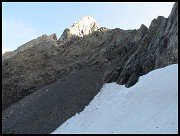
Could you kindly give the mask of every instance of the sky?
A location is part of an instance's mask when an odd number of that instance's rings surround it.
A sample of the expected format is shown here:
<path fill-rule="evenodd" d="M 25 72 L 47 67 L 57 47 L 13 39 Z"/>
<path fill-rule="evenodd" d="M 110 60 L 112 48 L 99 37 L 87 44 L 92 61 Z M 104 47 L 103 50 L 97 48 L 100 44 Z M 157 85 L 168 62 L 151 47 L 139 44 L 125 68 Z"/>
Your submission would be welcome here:
<path fill-rule="evenodd" d="M 127 2 L 129 3 L 121 2 L 2 2 L 2 50 L 10 50 L 12 51 L 16 49 L 20 46 L 44 34 L 49 35 L 55 33 L 59 39 L 65 28 L 67 28 L 84 16 L 91 16 L 95 18 L 100 27 L 106 27 L 111 29 L 116 28 L 120 28 L 125 30 L 130 29 L 137 29 L 143 24 L 148 27 L 153 19 L 159 16 L 163 16 L 167 18 L 169 15 L 173 6 L 174 2 L 135 2 Z"/>
<path fill-rule="evenodd" d="M 114 82 L 104 84 L 101 90 L 84 110 L 69 119 L 54 131 L 53 130 L 52 134 L 81 134 L 85 133 L 96 134 L 145 134 L 178 134 L 178 64 L 174 64 L 158 69 L 154 70 L 145 75 L 141 76 L 136 84 L 130 88 L 126 88 L 125 85 L 119 85 Z"/>

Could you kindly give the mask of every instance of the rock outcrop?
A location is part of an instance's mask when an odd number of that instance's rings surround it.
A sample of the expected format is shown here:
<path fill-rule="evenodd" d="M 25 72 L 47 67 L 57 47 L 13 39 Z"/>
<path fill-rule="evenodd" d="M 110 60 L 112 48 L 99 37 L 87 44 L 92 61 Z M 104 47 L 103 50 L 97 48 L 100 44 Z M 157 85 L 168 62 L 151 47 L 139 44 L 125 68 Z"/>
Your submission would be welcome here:
<path fill-rule="evenodd" d="M 48 44 L 52 44 L 54 46 L 58 46 L 57 43 L 57 39 L 56 34 L 51 34 L 53 35 L 48 36 L 45 34 L 41 36 L 36 39 L 31 40 L 31 41 L 26 43 L 23 45 L 19 47 L 14 51 L 12 52 L 13 51 L 6 53 L 8 54 L 3 54 L 2 56 L 2 60 L 11 58 L 15 56 L 21 52 L 22 52 L 28 49 L 35 47 L 37 51 L 38 50 L 42 50 L 42 46 L 38 46 L 41 45 L 45 46 L 43 47 L 50 45 Z"/>
<path fill-rule="evenodd" d="M 139 35 L 138 37 L 142 37 L 138 41 L 138 43 L 132 42 L 132 46 L 136 46 L 134 51 L 133 47 L 127 51 L 133 50 L 133 51 L 128 57 L 127 61 L 125 61 L 125 63 L 120 62 L 116 68 L 108 71 L 108 72 L 105 76 L 105 82 L 110 82 L 115 81 L 120 84 L 125 84 L 126 87 L 129 87 L 135 84 L 138 80 L 139 76 L 143 75 L 155 69 L 163 67 L 171 64 L 178 63 L 178 9 L 178 3 L 175 3 L 169 18 L 165 18 L 161 16 L 158 16 L 158 18 L 153 20 L 148 30 L 143 26 L 138 30 L 144 33 L 143 34 L 142 36 Z"/>
<path fill-rule="evenodd" d="M 61 45 L 70 40 L 75 40 L 71 38 L 82 37 L 91 33 L 97 30 L 98 29 L 98 25 L 96 21 L 93 17 L 87 16 L 86 17 L 82 17 L 79 21 L 75 22 L 71 27 L 65 29 L 63 33 L 59 39 L 58 40 L 58 44 Z"/>
<path fill-rule="evenodd" d="M 55 33 L 50 36 L 44 35 L 43 36 L 33 40 L 20 47 L 15 51 L 3 56 L 2 68 L 3 70 L 3 103 L 5 102 L 9 91 L 14 95 L 20 96 L 21 94 L 26 95 L 34 90 L 47 84 L 51 83 L 59 78 L 61 74 L 67 73 L 71 70 L 76 68 L 80 69 L 86 66 L 98 66 L 109 65 L 109 70 L 105 73 L 104 82 L 116 82 L 120 84 L 124 84 L 129 87 L 135 84 L 138 80 L 139 76 L 145 74 L 154 69 L 166 66 L 167 65 L 178 62 L 178 21 L 177 2 L 174 6 L 169 18 L 165 18 L 161 16 L 153 20 L 149 28 L 149 30 L 144 24 L 137 30 L 124 30 L 116 28 L 117 29 L 108 29 L 104 27 L 99 28 L 94 18 L 88 16 L 81 19 L 75 23 L 69 28 L 65 29 L 62 35 L 58 41 Z M 13 100 L 17 97 L 13 96 Z M 22 93 L 17 93 L 16 91 L 20 92 Z"/>
<path fill-rule="evenodd" d="M 50 36 L 44 35 L 27 43 L 16 50 L 3 57 L 2 64 L 2 106 L 3 110 L 9 106 L 39 89 L 56 81 L 61 79 L 64 75 L 75 72 L 77 74 L 85 69 L 89 69 L 89 72 L 101 70 L 102 77 L 102 81 L 107 82 L 116 82 L 121 85 L 125 84 L 126 87 L 130 87 L 138 81 L 139 77 L 155 69 L 163 67 L 171 64 L 178 63 L 178 3 L 175 3 L 171 12 L 168 18 L 160 16 L 153 20 L 149 28 L 142 24 L 139 29 L 129 30 L 123 30 L 119 28 L 114 29 L 110 29 L 103 27 L 98 27 L 96 21 L 91 17 L 86 17 L 75 23 L 69 28 L 65 29 L 61 37 L 57 40 L 56 35 L 54 34 Z M 101 80 L 95 81 L 97 79 L 92 77 L 90 78 L 94 79 L 93 83 L 101 84 Z M 89 81 L 87 77 L 83 79 L 82 84 Z M 88 101 L 89 101 L 93 98 L 89 96 Z M 71 102 L 73 103 L 76 99 L 75 97 Z M 95 93 L 91 94 L 95 96 Z M 66 113 L 62 114 L 62 116 Z"/>

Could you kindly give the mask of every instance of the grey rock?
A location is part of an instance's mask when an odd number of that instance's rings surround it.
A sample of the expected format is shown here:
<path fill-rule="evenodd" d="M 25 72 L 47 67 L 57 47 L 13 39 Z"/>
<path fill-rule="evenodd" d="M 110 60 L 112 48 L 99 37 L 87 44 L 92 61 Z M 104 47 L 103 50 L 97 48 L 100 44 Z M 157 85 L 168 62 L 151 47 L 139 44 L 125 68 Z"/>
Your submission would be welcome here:
<path fill-rule="evenodd" d="M 83 22 L 83 19 L 74 24 L 72 27 L 65 29 L 62 35 L 58 40 L 55 34 L 49 35 L 51 36 L 44 35 L 21 46 L 16 50 L 4 56 L 2 60 L 2 109 L 4 110 L 8 107 L 41 88 L 54 83 L 59 80 L 63 81 L 58 83 L 62 86 L 62 82 L 65 82 L 74 77 L 73 72 L 80 76 L 84 69 L 88 69 L 88 74 L 92 78 L 92 82 L 94 86 L 98 85 L 102 85 L 102 81 L 105 83 L 116 82 L 125 86 L 130 87 L 138 81 L 139 77 L 155 69 L 163 67 L 171 64 L 178 63 L 178 3 L 175 3 L 170 15 L 168 18 L 160 16 L 153 20 L 149 28 L 142 24 L 138 30 L 123 30 L 119 28 L 114 29 L 110 29 L 103 27 L 99 27 L 94 19 L 93 19 L 87 24 Z M 77 82 L 85 87 L 90 81 L 89 77 L 83 76 L 83 80 L 69 82 L 69 87 Z M 71 101 L 67 102 L 67 107 L 81 97 L 74 95 L 74 97 Z M 96 94 L 89 92 L 88 103 Z M 99 72 L 101 70 L 102 80 L 99 77 L 97 82 L 95 77 Z M 64 93 L 74 91 L 73 88 L 67 90 L 64 87 Z M 62 78 L 67 75 L 70 79 Z M 78 28 L 78 24 L 85 26 Z M 66 112 L 61 114 L 63 118 Z M 86 99 L 82 100 L 87 104 Z M 83 103 L 81 109 L 85 106 Z M 67 110 L 68 115 L 70 115 Z"/>
<path fill-rule="evenodd" d="M 178 11 L 178 3 L 175 3 L 171 13 L 169 17 L 167 19 L 161 16 L 160 16 L 152 21 L 148 31 L 148 33 L 147 34 L 147 30 L 144 26 L 141 26 L 140 30 L 140 32 L 142 28 L 145 28 L 145 31 L 144 36 L 139 39 L 138 43 L 133 42 L 136 44 L 139 44 L 133 53 L 129 56 L 127 60 L 124 64 L 120 63 L 117 67 L 123 68 L 123 70 L 119 76 L 119 78 L 115 77 L 113 81 L 111 78 L 112 82 L 117 79 L 117 83 L 121 84 L 125 84 L 126 87 L 129 87 L 133 85 L 138 81 L 139 76 L 146 74 L 151 71 L 155 69 L 163 67 L 171 64 L 178 63 Z M 111 75 L 107 74 L 107 76 L 105 73 L 105 79 L 107 79 L 107 77 L 112 77 L 112 76 L 115 72 L 116 74 L 117 68 L 109 72 L 113 74 Z M 133 50 L 128 48 L 128 51 Z"/>
<path fill-rule="evenodd" d="M 81 37 L 82 37 L 91 33 L 97 30 L 98 29 L 98 25 L 96 21 L 93 17 L 87 16 L 85 17 L 83 17 L 72 25 L 71 27 L 65 29 L 63 33 L 59 39 L 58 40 L 58 44 L 61 45 L 68 41 L 72 40 L 72 38 Z"/>

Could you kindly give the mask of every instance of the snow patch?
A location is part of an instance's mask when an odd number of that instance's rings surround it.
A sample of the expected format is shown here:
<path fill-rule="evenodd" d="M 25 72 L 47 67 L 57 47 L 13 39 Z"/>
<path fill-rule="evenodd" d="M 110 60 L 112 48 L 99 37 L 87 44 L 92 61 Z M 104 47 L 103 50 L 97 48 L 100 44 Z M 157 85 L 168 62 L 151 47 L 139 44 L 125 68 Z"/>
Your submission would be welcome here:
<path fill-rule="evenodd" d="M 173 134 L 178 134 L 178 64 L 174 64 L 163 68 L 154 70 L 145 75 L 140 77 L 138 83 L 131 88 L 127 88 L 123 85 L 119 85 L 115 83 L 105 83 L 100 91 L 91 102 L 80 114 L 77 114 L 69 119 L 51 134 L 59 134 L 66 133 L 64 134 L 72 133 L 77 134 L 84 133 L 99 134 L 97 133 L 105 134 L 118 133 L 131 134 L 136 133 L 143 134 L 151 133 L 162 134 L 166 133 Z"/>

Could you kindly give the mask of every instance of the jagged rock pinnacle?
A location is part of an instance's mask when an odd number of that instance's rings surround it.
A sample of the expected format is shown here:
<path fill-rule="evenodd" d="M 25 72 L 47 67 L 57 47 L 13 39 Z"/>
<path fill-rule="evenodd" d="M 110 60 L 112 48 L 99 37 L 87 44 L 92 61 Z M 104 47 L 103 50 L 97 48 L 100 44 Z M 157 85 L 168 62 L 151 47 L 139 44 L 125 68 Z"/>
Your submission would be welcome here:
<path fill-rule="evenodd" d="M 96 31 L 98 29 L 98 25 L 96 21 L 93 17 L 89 16 L 85 16 L 87 17 L 82 17 L 81 19 L 77 21 L 70 27 L 65 29 L 63 33 L 59 39 L 58 38 L 58 43 L 61 44 L 67 41 L 73 37 L 79 36 L 77 37 L 82 37 L 91 33 L 94 31 Z"/>
<path fill-rule="evenodd" d="M 138 30 L 123 30 L 119 28 L 113 29 L 108 29 L 104 27 L 99 28 L 95 20 L 91 17 L 84 17 L 65 30 L 60 39 L 59 39 L 62 43 L 57 44 L 56 35 L 43 35 L 21 46 L 16 50 L 10 53 L 12 55 L 6 55 L 5 59 L 2 59 L 2 111 L 3 115 L 2 130 L 2 134 L 15 133 L 50 133 L 59 125 L 78 112 L 82 111 L 85 107 L 99 92 L 104 83 L 110 83 L 115 82 L 126 87 L 130 87 L 137 83 L 140 77 L 155 69 L 178 63 L 178 3 L 176 3 L 169 17 L 167 18 L 160 16 L 153 20 L 148 28 L 143 24 Z M 18 114 L 20 111 L 27 111 L 27 116 L 21 116 L 24 114 Z M 50 128 L 46 123 L 53 124 Z M 37 130 L 37 123 L 40 124 Z M 14 119 L 16 123 L 11 123 Z M 36 112 L 32 112 L 33 108 Z M 35 124 L 31 125 L 33 121 Z M 159 80 L 164 77 L 160 77 Z M 55 114 L 60 116 L 54 116 Z"/>

